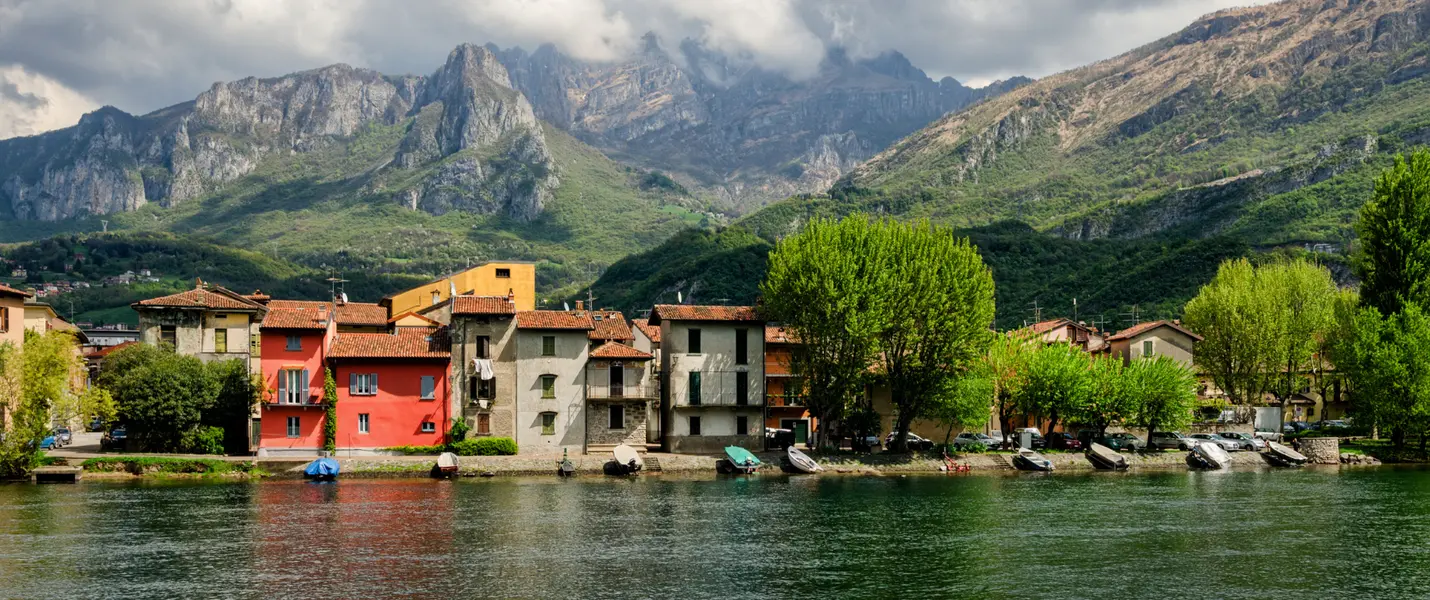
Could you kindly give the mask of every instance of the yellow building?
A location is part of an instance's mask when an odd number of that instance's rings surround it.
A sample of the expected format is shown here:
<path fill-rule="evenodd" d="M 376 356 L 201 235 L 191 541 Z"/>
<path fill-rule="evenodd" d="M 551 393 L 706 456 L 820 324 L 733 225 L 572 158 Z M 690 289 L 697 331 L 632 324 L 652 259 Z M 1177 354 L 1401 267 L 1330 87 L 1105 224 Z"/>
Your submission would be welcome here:
<path fill-rule="evenodd" d="M 520 311 L 535 310 L 535 263 L 526 261 L 503 261 L 485 263 L 411 289 L 391 295 L 382 299 L 379 304 L 388 308 L 388 315 L 399 315 L 441 303 L 449 298 L 453 289 L 458 295 L 501 296 L 513 295 L 516 309 Z"/>
<path fill-rule="evenodd" d="M 16 289 L 0 283 L 0 343 L 7 341 L 12 343 L 17 350 L 23 346 L 26 319 L 25 300 L 32 297 L 30 293 Z"/>

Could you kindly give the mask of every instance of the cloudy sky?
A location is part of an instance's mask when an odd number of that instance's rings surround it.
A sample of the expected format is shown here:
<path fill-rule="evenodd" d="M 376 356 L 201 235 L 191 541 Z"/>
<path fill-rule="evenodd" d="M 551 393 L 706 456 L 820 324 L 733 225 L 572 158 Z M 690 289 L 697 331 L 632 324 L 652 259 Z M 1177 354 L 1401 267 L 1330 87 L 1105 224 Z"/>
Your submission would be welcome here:
<path fill-rule="evenodd" d="M 531 48 L 549 41 L 570 55 L 593 60 L 615 60 L 630 51 L 644 32 L 653 31 L 669 41 L 690 37 L 796 76 L 811 72 L 829 46 L 840 45 L 864 56 L 897 49 L 935 78 L 948 75 L 975 86 L 1014 75 L 1042 76 L 1117 54 L 1181 29 L 1202 14 L 1259 0 L 286 0 L 0 0 L 0 139 L 72 125 L 84 113 L 106 103 L 137 114 L 191 99 L 215 81 L 278 75 L 338 62 L 396 73 L 430 73 L 457 43 L 472 42 Z"/>

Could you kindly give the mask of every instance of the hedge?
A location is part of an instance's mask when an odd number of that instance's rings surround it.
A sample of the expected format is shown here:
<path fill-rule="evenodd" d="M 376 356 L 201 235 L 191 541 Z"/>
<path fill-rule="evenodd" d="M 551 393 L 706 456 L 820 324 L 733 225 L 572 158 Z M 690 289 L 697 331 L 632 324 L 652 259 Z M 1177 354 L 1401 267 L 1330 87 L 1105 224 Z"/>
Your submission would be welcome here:
<path fill-rule="evenodd" d="M 233 473 L 253 473 L 257 471 L 254 461 L 226 461 L 214 459 L 177 458 L 167 457 L 100 457 L 86 460 L 81 465 L 86 471 L 103 472 L 126 472 L 138 475 L 154 473 L 210 474 Z"/>
<path fill-rule="evenodd" d="M 514 455 L 518 453 L 518 446 L 513 439 L 505 437 L 482 437 L 457 441 L 447 445 L 419 446 L 402 446 L 385 448 L 385 450 L 410 455 L 433 455 L 445 452 L 451 452 L 460 456 L 481 456 Z"/>

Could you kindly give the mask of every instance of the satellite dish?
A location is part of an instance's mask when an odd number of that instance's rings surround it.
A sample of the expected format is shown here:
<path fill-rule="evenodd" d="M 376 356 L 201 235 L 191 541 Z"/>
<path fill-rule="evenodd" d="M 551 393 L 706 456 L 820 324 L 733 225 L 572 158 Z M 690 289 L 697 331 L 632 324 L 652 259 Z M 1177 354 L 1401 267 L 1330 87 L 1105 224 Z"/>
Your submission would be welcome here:
<path fill-rule="evenodd" d="M 677 291 L 677 304 L 683 304 L 683 296 L 681 292 Z"/>
<path fill-rule="evenodd" d="M 455 286 L 455 282 L 449 279 L 449 297 L 453 298 L 457 296 L 457 294 Z"/>
<path fill-rule="evenodd" d="M 341 300 L 344 304 L 348 303 L 348 297 L 345 292 L 341 292 L 340 295 Z"/>
<path fill-rule="evenodd" d="M 563 310 L 568 311 L 570 311 L 569 303 L 563 302 Z"/>

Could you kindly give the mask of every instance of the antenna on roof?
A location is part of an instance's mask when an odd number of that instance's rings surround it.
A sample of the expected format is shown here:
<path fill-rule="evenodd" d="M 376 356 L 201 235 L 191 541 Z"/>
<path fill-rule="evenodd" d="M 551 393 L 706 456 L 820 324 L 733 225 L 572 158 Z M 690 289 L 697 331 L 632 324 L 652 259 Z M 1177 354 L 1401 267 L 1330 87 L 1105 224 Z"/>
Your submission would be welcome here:
<path fill-rule="evenodd" d="M 337 274 L 326 279 L 330 284 L 330 297 L 336 298 L 341 291 L 343 291 L 341 284 L 348 282 L 348 280 L 340 278 Z"/>
<path fill-rule="evenodd" d="M 1041 309 L 1038 305 L 1037 299 L 1030 304 L 1033 308 L 1034 320 L 1035 323 L 1042 322 Z"/>
<path fill-rule="evenodd" d="M 343 304 L 347 304 L 348 302 L 348 297 L 345 292 L 341 292 L 339 296 Z"/>
<path fill-rule="evenodd" d="M 1129 327 L 1140 323 L 1140 309 L 1138 305 L 1134 304 L 1131 307 L 1129 312 L 1122 313 L 1121 316 L 1126 317 L 1130 317 L 1130 321 Z"/>
<path fill-rule="evenodd" d="M 563 302 L 563 310 L 568 311 L 570 311 L 570 307 L 568 302 Z"/>

